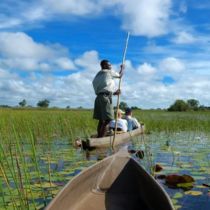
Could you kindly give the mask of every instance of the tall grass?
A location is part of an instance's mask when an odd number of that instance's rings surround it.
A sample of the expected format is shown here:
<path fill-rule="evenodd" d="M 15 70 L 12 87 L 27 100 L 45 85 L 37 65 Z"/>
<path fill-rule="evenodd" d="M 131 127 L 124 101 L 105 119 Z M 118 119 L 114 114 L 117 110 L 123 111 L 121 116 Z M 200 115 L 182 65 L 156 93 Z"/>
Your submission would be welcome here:
<path fill-rule="evenodd" d="M 91 134 L 96 131 L 97 121 L 92 119 L 92 110 L 60 110 L 56 109 L 31 110 L 16 110 L 0 109 L 0 129 L 1 135 L 8 136 L 8 133 L 13 134 L 13 127 L 18 133 L 18 135 L 24 136 L 29 136 L 29 127 L 31 131 L 32 131 L 36 141 L 38 141 L 55 137 L 69 137 L 70 140 L 75 138 L 77 136 L 87 136 Z M 175 112 L 143 110 L 135 110 L 133 114 L 139 121 L 144 122 L 148 131 L 166 131 L 170 132 L 183 131 L 196 131 L 208 132 L 210 125 L 210 112 L 206 111 L 195 112 Z"/>
<path fill-rule="evenodd" d="M 9 133 L 13 135 L 13 127 L 18 133 L 18 135 L 25 136 L 29 136 L 29 127 L 31 131 L 32 129 L 33 134 L 36 139 L 36 141 L 40 141 L 42 139 L 57 137 L 69 137 L 73 138 L 75 135 L 79 135 L 83 134 L 86 135 L 94 131 L 96 125 L 96 121 L 92 120 L 92 111 L 83 111 L 51 110 L 11 110 L 5 109 L 7 110 L 0 110 L 0 131 L 3 136 L 8 136 Z"/>
<path fill-rule="evenodd" d="M 160 132 L 162 131 L 167 132 L 190 131 L 209 132 L 210 124 L 210 112 L 208 111 L 203 111 L 181 112 L 174 112 L 162 111 L 154 110 L 156 111 L 146 110 L 137 110 L 139 111 L 134 111 L 134 115 L 141 121 L 145 123 L 147 130 L 147 132 L 153 131 Z"/>

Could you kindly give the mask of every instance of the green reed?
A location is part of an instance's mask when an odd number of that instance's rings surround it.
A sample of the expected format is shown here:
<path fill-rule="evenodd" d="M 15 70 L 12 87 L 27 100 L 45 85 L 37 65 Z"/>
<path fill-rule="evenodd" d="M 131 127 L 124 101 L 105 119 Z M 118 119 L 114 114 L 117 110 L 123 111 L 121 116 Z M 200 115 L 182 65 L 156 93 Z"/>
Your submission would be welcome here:
<path fill-rule="evenodd" d="M 37 175 L 41 190 L 41 195 L 44 199 L 44 204 L 46 207 L 46 194 L 45 196 L 44 188 L 42 183 L 42 179 L 41 172 L 38 162 L 38 156 L 37 151 L 35 147 L 35 141 L 34 136 L 31 132 L 31 139 L 30 137 L 31 143 L 31 149 L 32 153 L 33 161 L 37 174 Z"/>
<path fill-rule="evenodd" d="M 1 198 L 3 206 L 2 207 L 6 209 L 5 192 L 4 194 L 3 185 L 2 179 L 0 179 L 0 190 Z M 3 173 L 4 173 L 0 164 L 0 172 L 1 176 L 5 176 L 4 175 Z"/>
<path fill-rule="evenodd" d="M 30 172 L 26 159 L 27 155 L 25 153 L 24 148 L 24 144 L 20 144 L 23 142 L 20 140 L 24 139 L 20 136 L 18 136 L 18 134 L 14 128 L 15 139 L 16 139 L 15 145 L 16 145 L 14 149 L 15 153 L 15 158 L 17 166 L 18 175 L 19 177 L 20 188 L 23 195 L 23 197 L 25 201 L 25 205 L 24 207 L 25 209 L 29 209 L 30 207 L 28 206 L 30 206 L 28 202 L 29 199 L 28 198 L 30 193 L 30 196 L 34 209 L 36 209 L 36 205 L 34 201 L 34 198 L 31 186 L 32 176 L 31 178 Z"/>
<path fill-rule="evenodd" d="M 16 177 L 14 175 L 14 168 L 11 168 L 9 163 L 9 159 L 7 159 L 7 157 L 5 153 L 4 148 L 3 149 L 2 144 L 0 144 L 0 170 L 2 177 L 0 177 L 1 179 L 1 187 L 3 190 L 3 195 L 6 195 L 10 197 L 11 202 L 14 209 L 17 209 L 16 199 L 16 195 L 14 195 L 13 190 L 13 188 L 11 186 L 11 180 L 12 180 L 17 190 L 17 186 L 18 186 Z M 6 185 L 7 189 L 8 192 L 4 192 L 5 188 L 4 188 Z M 22 201 L 22 198 L 19 198 L 20 202 Z"/>
<path fill-rule="evenodd" d="M 92 112 L 87 110 L 81 111 L 73 110 L 67 111 L 69 110 L 53 110 L 47 109 L 49 110 L 1 110 L 0 129 L 1 133 L 7 137 L 8 133 L 12 133 L 12 125 L 18 133 L 24 136 L 25 135 L 30 136 L 28 128 L 32 129 L 36 141 L 38 141 L 42 138 L 65 137 L 73 138 L 77 136 L 88 132 L 88 134 L 94 131 L 96 127 L 96 122 L 92 118 Z"/>
<path fill-rule="evenodd" d="M 183 112 L 176 112 L 160 111 L 154 110 L 156 111 L 144 110 L 137 110 L 139 111 L 134 111 L 134 114 L 138 119 L 146 124 L 147 132 L 154 131 L 160 132 L 162 131 L 172 133 L 170 132 L 185 131 L 192 131 L 209 132 L 210 122 L 210 112 L 208 111 L 203 111 L 197 112 L 199 111 Z"/>

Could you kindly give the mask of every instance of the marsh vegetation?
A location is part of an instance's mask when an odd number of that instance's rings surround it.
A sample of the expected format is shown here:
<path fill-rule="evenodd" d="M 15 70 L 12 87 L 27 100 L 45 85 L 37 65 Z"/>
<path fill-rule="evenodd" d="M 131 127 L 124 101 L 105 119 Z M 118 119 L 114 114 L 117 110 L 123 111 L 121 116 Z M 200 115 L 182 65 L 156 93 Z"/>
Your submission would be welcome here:
<path fill-rule="evenodd" d="M 30 109 L 1 109 L 0 112 L 0 184 L 0 209 L 42 209 L 70 179 L 84 168 L 96 162 L 99 158 L 95 153 L 92 158 L 87 159 L 83 151 L 77 150 L 73 147 L 74 141 L 77 137 L 86 137 L 95 132 L 97 122 L 92 119 L 92 110 Z M 145 158 L 142 162 L 147 170 L 153 173 L 152 168 L 157 162 L 162 165 L 164 169 L 161 173 L 165 174 L 174 173 L 188 174 L 194 176 L 195 182 L 189 193 L 189 189 L 171 189 L 162 184 L 170 195 L 177 209 L 197 209 L 192 206 L 203 205 L 206 210 L 210 205 L 209 201 L 210 167 L 210 111 L 175 112 L 143 110 L 137 110 L 133 113 L 139 120 L 145 123 L 146 127 L 146 134 L 133 140 L 134 147 L 144 149 L 146 154 Z M 203 184 L 207 184 L 206 188 Z M 197 200 L 195 203 L 195 196 Z"/>

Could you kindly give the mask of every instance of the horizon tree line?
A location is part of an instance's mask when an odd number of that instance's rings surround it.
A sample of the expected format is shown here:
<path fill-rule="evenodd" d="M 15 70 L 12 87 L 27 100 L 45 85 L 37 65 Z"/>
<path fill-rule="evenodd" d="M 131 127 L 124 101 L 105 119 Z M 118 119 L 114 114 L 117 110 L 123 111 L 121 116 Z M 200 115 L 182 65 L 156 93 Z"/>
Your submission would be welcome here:
<path fill-rule="evenodd" d="M 157 110 L 177 111 L 193 111 L 206 110 L 210 110 L 210 107 L 202 105 L 200 105 L 200 102 L 196 99 L 191 99 L 185 100 L 187 101 L 180 99 L 176 99 L 174 103 L 167 108 L 165 109 L 157 108 Z M 37 102 L 36 106 L 42 108 L 48 108 L 50 104 L 50 102 L 48 99 L 44 99 Z M 30 105 L 27 105 L 27 103 L 26 99 L 24 99 L 18 103 L 19 107 L 23 107 L 21 108 L 28 107 L 34 107 Z M 119 105 L 119 107 L 120 109 L 125 110 L 128 106 L 128 105 L 125 101 L 121 101 Z M 143 109 L 138 107 L 138 106 L 132 106 L 130 107 L 134 110 L 140 110 Z M 12 106 L 6 105 L 0 105 L 0 107 L 6 108 L 10 108 Z M 66 109 L 70 109 L 70 106 L 66 106 Z M 78 109 L 83 109 L 83 107 L 79 106 Z M 116 109 L 116 107 L 113 108 Z M 57 106 L 56 108 L 58 108 Z"/>

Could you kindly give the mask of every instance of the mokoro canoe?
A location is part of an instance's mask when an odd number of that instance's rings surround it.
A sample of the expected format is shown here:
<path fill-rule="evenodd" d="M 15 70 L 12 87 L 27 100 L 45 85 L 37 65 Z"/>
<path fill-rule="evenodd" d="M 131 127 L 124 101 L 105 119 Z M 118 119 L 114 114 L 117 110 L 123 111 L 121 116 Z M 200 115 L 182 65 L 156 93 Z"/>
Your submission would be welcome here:
<path fill-rule="evenodd" d="M 82 144 L 83 148 L 98 148 L 109 147 L 113 144 L 112 143 L 114 137 L 115 136 L 111 135 L 109 136 L 108 136 L 100 138 L 89 138 L 82 140 Z M 133 130 L 129 132 L 125 132 L 117 134 L 116 133 L 114 144 L 114 146 L 125 143 L 131 140 L 133 136 L 134 137 L 137 136 L 143 133 L 144 131 L 144 126 L 143 124 L 140 128 Z"/>
<path fill-rule="evenodd" d="M 145 171 L 143 167 L 132 157 L 126 151 L 121 151 L 113 155 L 108 157 L 88 168 L 83 171 L 72 179 L 57 195 L 46 208 L 45 210 L 175 210 L 168 195 L 155 179 Z"/>

